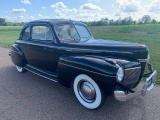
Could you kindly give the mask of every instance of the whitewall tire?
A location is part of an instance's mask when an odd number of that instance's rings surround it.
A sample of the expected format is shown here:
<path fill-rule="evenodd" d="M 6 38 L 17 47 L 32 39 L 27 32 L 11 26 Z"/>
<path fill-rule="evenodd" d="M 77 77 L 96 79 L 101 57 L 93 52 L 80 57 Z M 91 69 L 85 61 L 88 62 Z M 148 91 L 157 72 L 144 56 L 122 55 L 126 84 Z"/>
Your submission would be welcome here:
<path fill-rule="evenodd" d="M 25 69 L 22 67 L 20 67 L 16 65 L 16 67 L 17 71 L 21 73 L 25 72 Z"/>
<path fill-rule="evenodd" d="M 74 90 L 74 92 L 79 102 L 85 107 L 89 109 L 95 109 L 100 108 L 103 104 L 105 100 L 105 98 L 103 92 L 99 87 L 95 81 L 93 79 L 88 76 L 84 74 L 82 74 L 78 75 L 75 79 L 73 84 Z"/>

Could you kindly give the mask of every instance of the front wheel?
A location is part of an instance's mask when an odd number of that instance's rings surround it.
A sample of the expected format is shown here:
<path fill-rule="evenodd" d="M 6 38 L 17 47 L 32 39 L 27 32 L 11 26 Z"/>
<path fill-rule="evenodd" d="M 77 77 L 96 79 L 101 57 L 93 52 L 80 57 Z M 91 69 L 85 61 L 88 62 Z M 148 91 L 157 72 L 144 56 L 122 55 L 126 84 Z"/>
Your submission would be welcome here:
<path fill-rule="evenodd" d="M 20 67 L 16 65 L 16 68 L 18 72 L 22 73 L 26 71 L 23 67 Z"/>
<path fill-rule="evenodd" d="M 103 91 L 102 91 L 94 80 L 88 76 L 87 75 L 81 74 L 82 75 L 78 75 L 75 79 L 73 84 L 74 90 L 74 92 L 77 98 L 81 104 L 85 107 L 89 109 L 95 109 L 99 108 L 104 104 L 105 100 L 105 99 Z"/>

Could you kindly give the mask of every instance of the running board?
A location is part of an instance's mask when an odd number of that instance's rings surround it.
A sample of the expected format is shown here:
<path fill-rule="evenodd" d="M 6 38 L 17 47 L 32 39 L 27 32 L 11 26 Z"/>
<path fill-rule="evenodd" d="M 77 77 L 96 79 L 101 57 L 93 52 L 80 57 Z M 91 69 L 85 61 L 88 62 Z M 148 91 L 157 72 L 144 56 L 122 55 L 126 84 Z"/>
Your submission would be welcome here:
<path fill-rule="evenodd" d="M 41 69 L 39 69 L 30 65 L 26 65 L 24 68 L 28 71 L 29 71 L 37 75 L 50 80 L 54 82 L 58 82 L 58 77 L 56 73 L 48 72 Z"/>

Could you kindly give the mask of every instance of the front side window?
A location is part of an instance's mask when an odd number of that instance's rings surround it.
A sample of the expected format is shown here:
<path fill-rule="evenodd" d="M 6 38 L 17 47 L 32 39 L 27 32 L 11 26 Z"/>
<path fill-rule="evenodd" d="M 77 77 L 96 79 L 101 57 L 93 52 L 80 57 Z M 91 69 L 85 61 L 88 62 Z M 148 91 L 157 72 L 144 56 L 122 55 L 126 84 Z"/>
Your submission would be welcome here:
<path fill-rule="evenodd" d="M 28 40 L 30 37 L 30 27 L 26 27 L 23 33 L 22 34 L 21 39 L 24 40 Z"/>
<path fill-rule="evenodd" d="M 87 38 L 91 36 L 87 29 L 86 28 L 86 27 L 78 25 L 75 25 L 75 27 L 77 30 L 77 31 L 81 37 L 82 38 Z"/>
<path fill-rule="evenodd" d="M 87 38 L 91 37 L 90 33 L 89 32 L 85 26 L 78 25 L 68 24 L 64 24 L 60 25 L 55 25 L 55 28 L 54 26 L 57 35 L 61 43 L 75 43 L 79 42 L 82 38 Z"/>
<path fill-rule="evenodd" d="M 46 26 L 33 26 L 32 31 L 32 39 L 35 40 L 53 40 L 53 36 L 50 28 Z"/>

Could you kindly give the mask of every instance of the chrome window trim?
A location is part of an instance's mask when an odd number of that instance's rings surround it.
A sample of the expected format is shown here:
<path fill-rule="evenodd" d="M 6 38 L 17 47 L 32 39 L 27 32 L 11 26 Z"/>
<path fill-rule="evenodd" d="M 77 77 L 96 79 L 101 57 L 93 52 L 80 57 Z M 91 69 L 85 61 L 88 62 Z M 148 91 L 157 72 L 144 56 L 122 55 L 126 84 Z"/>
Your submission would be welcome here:
<path fill-rule="evenodd" d="M 51 42 L 56 43 L 57 43 L 56 36 L 55 38 L 54 32 L 52 28 L 49 24 L 43 23 L 37 23 L 39 24 L 35 23 L 31 23 L 30 28 L 30 40 L 33 41 L 34 41 L 48 43 L 53 43 Z M 35 27 L 36 26 L 43 26 L 47 27 L 51 30 L 52 36 L 53 39 L 51 40 L 41 40 L 37 39 L 39 40 L 35 39 L 32 39 L 32 33 L 33 27 Z M 47 42 L 47 41 L 48 41 L 49 42 Z"/>

